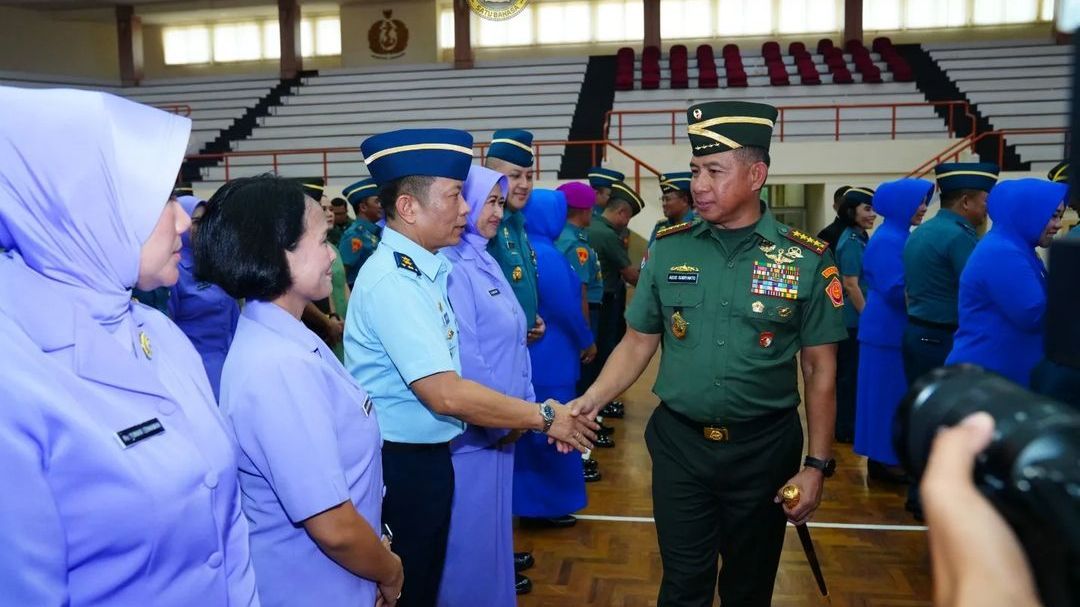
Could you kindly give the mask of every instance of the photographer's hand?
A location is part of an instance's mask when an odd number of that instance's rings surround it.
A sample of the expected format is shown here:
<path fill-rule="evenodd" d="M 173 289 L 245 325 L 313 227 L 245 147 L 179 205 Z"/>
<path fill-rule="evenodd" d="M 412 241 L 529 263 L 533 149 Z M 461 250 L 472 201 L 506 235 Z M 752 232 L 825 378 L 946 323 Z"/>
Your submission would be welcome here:
<path fill-rule="evenodd" d="M 990 415 L 980 412 L 969 416 L 956 426 L 942 430 L 935 438 L 921 486 L 924 510 L 928 525 L 934 584 L 934 605 L 946 607 L 1021 607 L 1040 605 L 1028 562 L 1015 534 L 986 498 L 975 487 L 972 477 L 975 457 L 990 443 L 995 423 Z"/>

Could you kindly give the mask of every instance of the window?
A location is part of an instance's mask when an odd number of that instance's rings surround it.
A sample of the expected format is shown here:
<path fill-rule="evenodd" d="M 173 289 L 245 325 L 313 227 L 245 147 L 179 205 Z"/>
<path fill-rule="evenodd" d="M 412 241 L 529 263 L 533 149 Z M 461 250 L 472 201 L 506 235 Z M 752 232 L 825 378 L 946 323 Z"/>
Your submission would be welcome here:
<path fill-rule="evenodd" d="M 772 31 L 773 2 L 763 2 L 759 0 L 718 0 L 719 10 L 717 16 L 717 33 L 730 36 L 767 34 Z"/>
<path fill-rule="evenodd" d="M 868 31 L 981 26 L 1049 21 L 1054 19 L 1054 0 L 864 0 L 864 28 Z"/>
<path fill-rule="evenodd" d="M 669 0 L 660 4 L 660 15 L 661 35 L 662 39 L 693 38 L 702 38 L 709 37 L 712 33 L 712 8 L 714 3 L 710 0 Z"/>
<path fill-rule="evenodd" d="M 242 22 L 233 22 L 163 28 L 164 57 L 166 65 L 199 64 L 278 59 L 280 55 L 280 34 L 277 20 L 268 19 Z M 340 18 L 336 16 L 317 16 L 301 20 L 301 52 L 304 57 L 340 55 L 341 49 Z"/>
<path fill-rule="evenodd" d="M 594 22 L 595 40 L 602 42 L 634 41 L 644 39 L 644 9 L 641 0 L 631 1 L 616 0 L 614 1 L 601 1 L 596 4 L 596 17 Z"/>
<path fill-rule="evenodd" d="M 588 42 L 591 38 L 590 18 L 592 12 L 588 2 L 571 2 L 560 4 L 540 4 L 537 9 L 538 24 L 537 39 L 540 44 L 567 43 L 575 43 Z"/>
<path fill-rule="evenodd" d="M 905 13 L 906 27 L 911 28 L 955 27 L 965 25 L 967 0 L 907 0 Z"/>
<path fill-rule="evenodd" d="M 973 7 L 973 23 L 980 25 L 1035 22 L 1038 16 L 1039 4 L 1038 0 L 974 0 Z"/>
<path fill-rule="evenodd" d="M 164 57 L 166 65 L 210 63 L 211 58 L 210 29 L 205 26 L 167 27 L 163 33 Z"/>
<path fill-rule="evenodd" d="M 476 32 L 476 45 L 483 47 L 515 46 L 536 44 L 533 29 L 533 11 L 534 7 L 530 5 L 526 7 L 517 15 L 510 19 L 499 21 L 495 21 L 476 17 L 473 22 L 473 28 Z"/>
<path fill-rule="evenodd" d="M 826 33 L 839 31 L 840 25 L 841 4 L 832 0 L 780 0 L 778 10 L 778 23 L 777 32 L 785 34 L 820 32 Z"/>

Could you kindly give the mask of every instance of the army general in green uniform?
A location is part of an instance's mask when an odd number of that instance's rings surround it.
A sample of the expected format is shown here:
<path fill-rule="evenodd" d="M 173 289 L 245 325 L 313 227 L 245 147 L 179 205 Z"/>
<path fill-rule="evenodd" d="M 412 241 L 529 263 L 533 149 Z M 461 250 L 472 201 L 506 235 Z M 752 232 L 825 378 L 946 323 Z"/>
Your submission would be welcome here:
<path fill-rule="evenodd" d="M 628 330 L 593 386 L 572 407 L 587 416 L 636 381 L 663 341 L 659 372 L 653 390 L 662 400 L 649 422 L 644 436 L 653 461 L 653 500 L 663 571 L 658 606 L 709 607 L 717 588 L 723 606 L 769 606 L 787 520 L 800 524 L 811 517 L 819 504 L 824 478 L 836 467 L 830 456 L 835 412 L 836 343 L 844 339 L 842 287 L 827 244 L 780 223 L 758 198 L 768 174 L 768 146 L 777 110 L 771 106 L 741 102 L 715 102 L 693 106 L 688 113 L 693 195 L 698 219 L 661 230 L 647 257 L 626 316 Z M 801 488 L 801 501 L 791 509 L 779 503 L 778 491 L 789 482 Z M 810 455 L 802 461 L 803 432 L 796 408 L 805 401 Z M 804 399 L 799 396 L 797 378 L 800 363 L 805 385 Z M 724 564 L 717 577 L 718 557 Z"/>

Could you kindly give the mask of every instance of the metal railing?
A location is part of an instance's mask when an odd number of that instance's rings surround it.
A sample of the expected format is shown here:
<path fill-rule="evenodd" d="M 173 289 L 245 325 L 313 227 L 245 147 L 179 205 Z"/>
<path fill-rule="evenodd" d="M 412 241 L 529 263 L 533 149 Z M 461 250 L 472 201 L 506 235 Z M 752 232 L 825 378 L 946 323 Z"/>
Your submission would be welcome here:
<path fill-rule="evenodd" d="M 843 120 L 843 110 L 858 109 L 889 109 L 891 122 L 890 139 L 896 139 L 898 131 L 897 124 L 900 119 L 897 113 L 898 108 L 909 107 L 943 107 L 947 109 L 946 122 L 950 139 L 956 132 L 955 116 L 959 112 L 963 113 L 964 118 L 970 121 L 970 133 L 977 131 L 977 121 L 966 100 L 951 100 L 949 101 L 847 104 L 801 105 L 777 106 L 779 114 L 774 130 L 782 143 L 785 139 L 787 122 L 791 119 L 791 114 L 806 111 L 832 110 L 833 114 L 834 132 L 834 140 L 839 141 L 841 137 L 841 124 Z M 613 121 L 618 134 L 614 139 L 618 144 L 623 144 L 623 115 L 670 114 L 671 144 L 677 143 L 677 116 L 685 114 L 686 108 L 672 109 L 624 110 L 611 110 L 606 113 L 603 132 L 609 137 Z"/>
<path fill-rule="evenodd" d="M 186 104 L 156 104 L 152 107 L 176 114 L 186 117 L 190 117 L 192 113 L 192 108 Z"/>
<path fill-rule="evenodd" d="M 184 160 L 191 161 L 198 160 L 220 162 L 224 171 L 224 180 L 229 182 L 233 168 L 231 159 L 250 157 L 268 157 L 268 168 L 276 173 L 284 162 L 283 159 L 292 156 L 319 156 L 322 167 L 322 177 L 328 180 L 330 164 L 358 161 L 354 158 L 345 159 L 333 157 L 345 154 L 360 154 L 360 147 L 338 147 L 334 148 L 291 149 L 189 154 Z M 566 141 L 533 141 L 535 163 L 533 169 L 538 173 L 542 167 L 542 149 L 556 147 L 568 148 L 578 146 L 589 146 L 591 166 L 596 166 L 600 160 L 607 157 L 609 148 L 634 163 L 633 177 L 635 189 L 640 190 L 640 183 L 643 171 L 659 177 L 660 171 L 630 153 L 619 144 L 606 140 Z M 490 142 L 481 142 L 473 145 L 479 153 L 480 163 L 484 161 Z"/>
<path fill-rule="evenodd" d="M 914 169 L 906 176 L 919 178 L 929 174 L 940 163 L 949 161 L 958 162 L 961 155 L 967 152 L 974 152 L 978 143 L 986 139 L 997 138 L 997 163 L 999 167 L 1004 167 L 1004 161 L 1005 149 L 1008 144 L 1006 138 L 1015 135 L 1046 134 L 1066 134 L 1061 158 L 1068 158 L 1071 144 L 1069 137 L 1069 129 L 1065 127 L 1042 127 L 1040 128 L 1011 128 L 988 131 L 963 138 L 951 144 L 943 150 Z"/>

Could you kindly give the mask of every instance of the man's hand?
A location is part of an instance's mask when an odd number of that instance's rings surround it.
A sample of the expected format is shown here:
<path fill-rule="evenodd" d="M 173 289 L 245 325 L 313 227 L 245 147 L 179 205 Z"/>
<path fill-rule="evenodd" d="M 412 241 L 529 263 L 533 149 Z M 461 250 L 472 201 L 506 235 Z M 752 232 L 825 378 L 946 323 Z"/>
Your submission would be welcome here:
<path fill-rule="evenodd" d="M 805 524 L 813 515 L 820 503 L 824 479 L 823 472 L 814 468 L 805 467 L 783 485 L 794 485 L 799 488 L 800 501 L 791 509 L 785 503 L 783 507 L 785 514 L 790 522 L 796 525 Z M 779 487 L 773 502 L 783 503 Z"/>
<path fill-rule="evenodd" d="M 571 414 L 570 408 L 550 399 L 546 403 L 552 406 L 555 412 L 555 419 L 547 433 L 548 437 L 557 443 L 558 450 L 562 453 L 567 453 L 575 449 L 583 453 L 592 449 L 599 426 L 592 417 L 575 416 Z"/>
<path fill-rule="evenodd" d="M 546 325 L 541 317 L 537 314 L 536 318 L 536 322 L 533 328 L 528 331 L 527 336 L 527 343 L 531 344 L 542 338 L 546 331 Z"/>
<path fill-rule="evenodd" d="M 592 343 L 588 348 L 581 352 L 580 361 L 585 364 L 591 364 L 595 358 L 597 354 L 597 347 L 595 343 Z"/>
<path fill-rule="evenodd" d="M 576 399 L 575 399 L 566 404 L 570 409 L 571 415 L 582 417 L 586 419 L 594 419 L 599 411 L 606 403 L 595 402 L 593 398 L 587 392 Z"/>
<path fill-rule="evenodd" d="M 934 585 L 934 604 L 945 607 L 1005 607 L 1026 607 L 1040 604 L 1027 559 L 1015 534 L 1006 522 L 974 485 L 972 473 L 976 456 L 990 443 L 994 429 L 994 420 L 990 415 L 980 412 L 969 416 L 956 426 L 940 431 L 934 440 L 926 470 L 921 483 L 921 496 L 927 521 Z"/>

